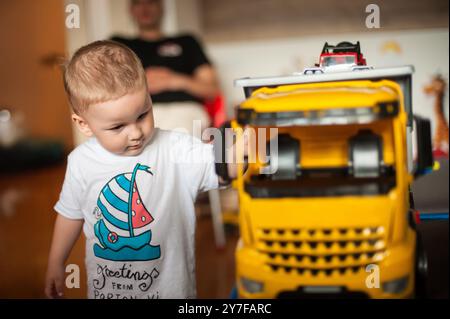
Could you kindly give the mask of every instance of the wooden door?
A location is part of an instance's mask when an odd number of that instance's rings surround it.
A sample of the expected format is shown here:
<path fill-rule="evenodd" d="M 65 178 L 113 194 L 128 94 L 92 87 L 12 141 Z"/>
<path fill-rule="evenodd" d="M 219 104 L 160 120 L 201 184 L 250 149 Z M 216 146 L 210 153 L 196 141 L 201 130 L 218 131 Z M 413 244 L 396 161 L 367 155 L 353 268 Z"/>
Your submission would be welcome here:
<path fill-rule="evenodd" d="M 65 55 L 65 14 L 63 0 L 7 0 L 0 2 L 0 107 L 7 107 L 23 112 L 25 119 L 25 127 L 31 136 L 49 137 L 58 139 L 64 143 L 69 150 L 73 145 L 72 129 L 70 123 L 70 111 L 64 95 L 63 84 L 60 69 L 57 64 L 59 59 Z"/>
<path fill-rule="evenodd" d="M 69 109 L 64 93 L 60 69 L 55 65 L 59 57 L 65 54 L 65 13 L 63 0 L 0 0 L 0 107 L 8 107 L 23 112 L 27 129 L 30 136 L 56 139 L 63 142 L 69 151 L 73 146 L 72 130 Z M 56 214 L 53 207 L 58 199 L 65 173 L 65 165 L 63 164 L 36 170 L 0 175 L 0 298 L 44 298 L 44 280 L 54 221 Z M 81 289 L 71 289 L 66 291 L 68 297 L 81 298 L 86 295 L 85 274 L 83 267 L 84 249 L 84 240 L 80 238 L 67 263 L 79 265 L 82 273 Z"/>

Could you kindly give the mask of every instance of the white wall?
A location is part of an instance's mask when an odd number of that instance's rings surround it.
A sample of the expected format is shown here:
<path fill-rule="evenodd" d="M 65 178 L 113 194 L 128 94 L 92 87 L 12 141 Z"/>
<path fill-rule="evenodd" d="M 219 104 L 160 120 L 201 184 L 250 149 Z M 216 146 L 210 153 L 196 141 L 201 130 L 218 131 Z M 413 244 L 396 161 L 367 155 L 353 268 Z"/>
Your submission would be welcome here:
<path fill-rule="evenodd" d="M 217 67 L 229 109 L 229 114 L 233 113 L 232 107 L 243 101 L 244 96 L 242 90 L 233 87 L 233 80 L 243 77 L 273 76 L 290 74 L 318 62 L 318 58 L 325 42 L 333 44 L 343 41 L 361 42 L 361 49 L 369 65 L 378 67 L 410 64 L 414 65 L 416 71 L 413 77 L 413 107 L 415 112 L 433 119 L 433 99 L 423 94 L 423 86 L 428 83 L 433 74 L 440 71 L 448 80 L 449 60 L 449 34 L 448 29 L 429 29 L 392 32 L 368 32 L 357 34 L 347 34 L 307 37 L 260 41 L 217 43 L 207 44 L 207 51 Z M 388 52 L 383 52 L 382 48 L 389 40 L 399 45 L 402 53 Z M 446 114 L 448 120 L 448 99 L 446 99 Z"/>
<path fill-rule="evenodd" d="M 120 34 L 126 36 L 132 36 L 137 34 L 137 27 L 130 16 L 129 11 L 129 0 L 110 0 L 110 6 L 111 24 L 109 32 L 109 35 L 116 34 Z"/>

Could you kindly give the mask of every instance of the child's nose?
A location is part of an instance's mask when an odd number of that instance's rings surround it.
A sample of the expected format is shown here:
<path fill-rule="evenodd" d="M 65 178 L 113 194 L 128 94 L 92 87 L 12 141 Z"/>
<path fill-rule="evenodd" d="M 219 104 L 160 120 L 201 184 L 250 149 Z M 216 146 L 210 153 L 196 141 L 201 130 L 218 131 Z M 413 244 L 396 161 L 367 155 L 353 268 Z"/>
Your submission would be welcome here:
<path fill-rule="evenodd" d="M 134 141 L 135 140 L 140 140 L 142 138 L 143 134 L 143 133 L 140 127 L 136 125 L 134 125 L 130 133 L 130 140 Z"/>

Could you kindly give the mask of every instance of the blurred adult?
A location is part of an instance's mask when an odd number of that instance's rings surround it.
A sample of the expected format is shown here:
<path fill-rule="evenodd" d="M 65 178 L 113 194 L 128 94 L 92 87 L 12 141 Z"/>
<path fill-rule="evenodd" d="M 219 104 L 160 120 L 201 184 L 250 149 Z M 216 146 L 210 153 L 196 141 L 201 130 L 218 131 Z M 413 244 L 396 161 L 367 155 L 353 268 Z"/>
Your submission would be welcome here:
<path fill-rule="evenodd" d="M 219 88 L 216 73 L 201 44 L 194 36 L 186 34 L 173 36 L 166 36 L 161 29 L 161 25 L 163 14 L 163 4 L 161 0 L 130 0 L 130 13 L 137 25 L 139 30 L 138 36 L 134 38 L 113 37 L 112 39 L 126 45 L 134 51 L 141 60 L 146 72 L 150 92 L 154 105 L 154 113 L 155 121 L 163 129 L 185 128 L 192 133 L 194 120 L 200 120 L 203 128 L 210 126 L 210 118 L 204 104 L 215 100 L 219 92 Z"/>

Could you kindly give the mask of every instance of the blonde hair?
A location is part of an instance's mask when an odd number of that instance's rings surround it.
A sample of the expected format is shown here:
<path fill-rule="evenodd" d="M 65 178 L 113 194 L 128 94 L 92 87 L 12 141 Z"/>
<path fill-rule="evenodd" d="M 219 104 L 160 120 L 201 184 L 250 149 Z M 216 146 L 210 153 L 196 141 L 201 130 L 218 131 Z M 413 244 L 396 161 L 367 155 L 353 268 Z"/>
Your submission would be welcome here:
<path fill-rule="evenodd" d="M 91 43 L 78 49 L 74 54 L 69 62 L 65 65 L 64 76 L 64 86 L 70 103 L 75 113 L 78 114 L 85 111 L 90 105 L 117 99 L 129 93 L 133 93 L 147 85 L 145 72 L 139 59 L 134 52 L 124 45 L 113 41 L 105 40 Z"/>

